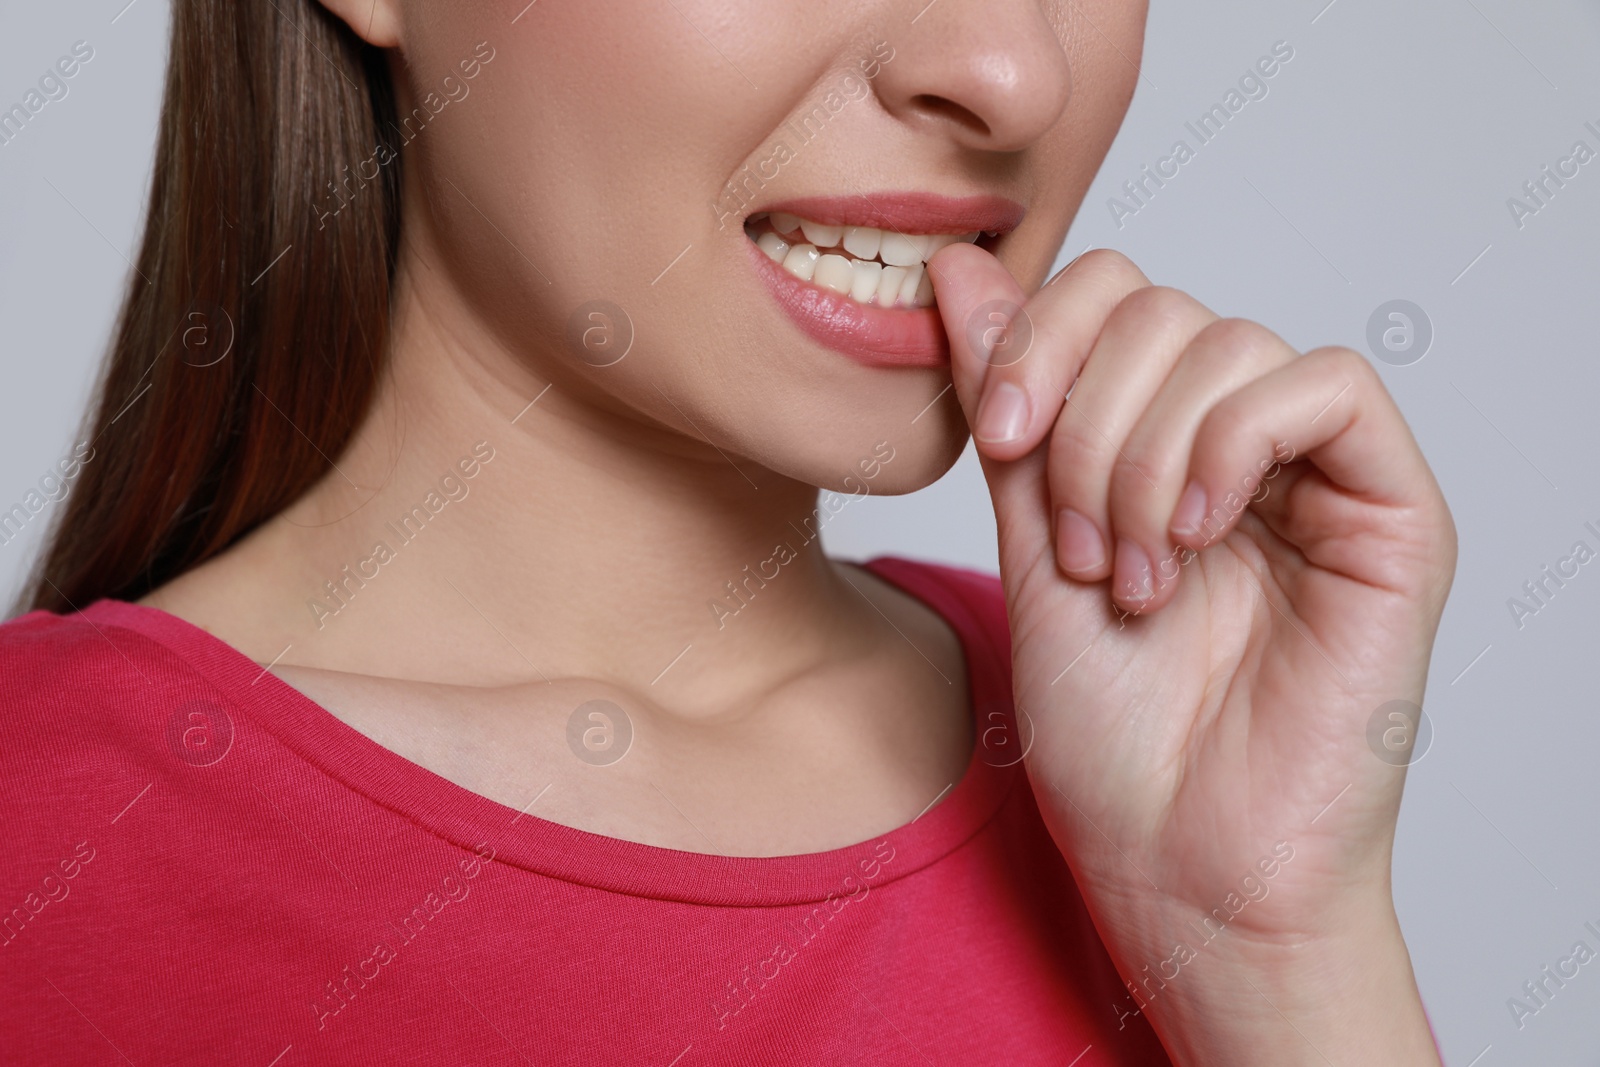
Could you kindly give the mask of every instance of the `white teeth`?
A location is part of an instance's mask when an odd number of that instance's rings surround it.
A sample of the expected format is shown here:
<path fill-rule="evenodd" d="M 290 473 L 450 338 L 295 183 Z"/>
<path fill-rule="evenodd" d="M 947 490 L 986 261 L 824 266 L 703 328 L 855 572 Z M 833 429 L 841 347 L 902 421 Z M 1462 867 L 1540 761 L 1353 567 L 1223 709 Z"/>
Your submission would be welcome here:
<path fill-rule="evenodd" d="M 807 240 L 821 248 L 831 248 L 838 245 L 844 231 L 844 227 L 826 225 L 801 218 L 800 225 L 803 233 Z"/>
<path fill-rule="evenodd" d="M 789 250 L 782 264 L 783 269 L 803 281 L 810 282 L 813 277 L 819 256 L 818 250 L 812 245 L 803 243 L 794 246 Z"/>
<path fill-rule="evenodd" d="M 790 247 L 789 243 L 774 233 L 768 232 L 761 235 L 756 242 L 758 246 L 769 258 L 778 263 L 782 263 Z"/>
<path fill-rule="evenodd" d="M 821 255 L 817 261 L 812 280 L 818 286 L 846 295 L 852 291 L 854 283 L 854 270 L 850 259 L 836 254 Z"/>
<path fill-rule="evenodd" d="M 852 267 L 853 279 L 850 295 L 853 300 L 862 303 L 870 303 L 877 294 L 884 268 L 882 264 L 875 261 L 857 260 Z"/>
<path fill-rule="evenodd" d="M 903 267 L 907 267 L 923 262 L 923 248 L 912 238 L 898 233 L 888 232 L 883 234 L 878 257 L 887 265 Z"/>
<path fill-rule="evenodd" d="M 761 252 L 796 278 L 851 298 L 855 302 L 883 307 L 928 308 L 937 302 L 925 264 L 938 250 L 957 242 L 974 243 L 986 234 L 977 231 L 959 234 L 907 234 L 865 226 L 844 226 L 824 224 L 781 212 L 753 216 L 749 224 L 752 235 L 764 218 L 772 226 L 754 239 Z"/>
<path fill-rule="evenodd" d="M 870 260 L 876 258 L 879 252 L 883 235 L 883 231 L 870 227 L 851 227 L 846 230 L 843 237 L 843 248 L 859 260 Z"/>
<path fill-rule="evenodd" d="M 885 266 L 882 272 L 875 302 L 881 307 L 892 307 L 896 303 L 902 283 L 907 273 L 905 267 L 895 266 Z"/>
<path fill-rule="evenodd" d="M 925 270 L 923 264 L 919 263 L 907 269 L 907 273 L 901 284 L 897 299 L 898 304 L 908 307 L 915 306 L 915 300 L 918 287 L 924 279 Z"/>

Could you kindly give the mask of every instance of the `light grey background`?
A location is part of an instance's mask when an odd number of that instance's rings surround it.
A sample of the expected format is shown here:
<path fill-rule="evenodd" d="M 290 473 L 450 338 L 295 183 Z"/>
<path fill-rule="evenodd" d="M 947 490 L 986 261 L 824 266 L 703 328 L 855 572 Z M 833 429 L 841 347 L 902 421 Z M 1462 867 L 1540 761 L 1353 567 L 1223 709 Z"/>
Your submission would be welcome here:
<path fill-rule="evenodd" d="M 1580 539 L 1599 550 L 1600 468 L 1597 241 L 1600 237 L 1600 157 L 1588 164 L 1519 228 L 1506 202 L 1581 140 L 1600 153 L 1600 82 L 1600 7 L 1591 0 L 1282 0 L 1154 1 L 1141 83 L 1128 120 L 1063 250 L 1062 263 L 1091 245 L 1123 249 L 1156 281 L 1186 289 L 1221 313 L 1262 320 L 1302 350 L 1334 342 L 1366 350 L 1367 321 L 1382 303 L 1406 298 L 1423 308 L 1436 332 L 1430 352 L 1413 366 L 1380 365 L 1444 486 L 1462 535 L 1459 573 L 1437 644 L 1427 705 L 1436 732 L 1432 750 L 1411 771 L 1397 845 L 1394 889 L 1424 995 L 1451 1067 L 1559 1066 L 1600 1064 L 1600 959 L 1588 965 L 1518 1030 L 1506 1001 L 1581 940 L 1600 950 L 1584 922 L 1600 923 L 1600 654 L 1600 563 L 1586 566 L 1519 629 L 1507 602 Z M 0 108 L 13 104 L 74 41 L 88 40 L 96 55 L 12 144 L 0 146 L 0 511 L 19 499 L 68 451 L 108 334 L 145 202 L 164 62 L 167 6 L 160 0 L 44 4 L 0 1 Z M 843 510 L 827 529 L 830 549 L 851 557 L 896 553 L 994 568 L 994 530 L 981 478 L 970 453 L 938 486 L 904 499 L 871 498 Z M 1281 40 L 1296 56 L 1136 214 L 1115 223 L 1107 201 L 1181 139 L 1198 143 L 1187 129 Z M 0 551 L 0 589 L 9 597 L 49 515 Z"/>

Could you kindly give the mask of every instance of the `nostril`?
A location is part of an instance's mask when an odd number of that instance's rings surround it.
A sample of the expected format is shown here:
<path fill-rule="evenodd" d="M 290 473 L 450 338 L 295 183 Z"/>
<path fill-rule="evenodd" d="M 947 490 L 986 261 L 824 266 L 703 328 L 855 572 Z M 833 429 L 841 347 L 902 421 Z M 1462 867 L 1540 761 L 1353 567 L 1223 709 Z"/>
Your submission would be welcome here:
<path fill-rule="evenodd" d="M 911 98 L 911 102 L 919 111 L 951 122 L 980 136 L 989 137 L 992 132 L 988 124 L 971 110 L 949 99 L 931 94 L 919 94 Z"/>

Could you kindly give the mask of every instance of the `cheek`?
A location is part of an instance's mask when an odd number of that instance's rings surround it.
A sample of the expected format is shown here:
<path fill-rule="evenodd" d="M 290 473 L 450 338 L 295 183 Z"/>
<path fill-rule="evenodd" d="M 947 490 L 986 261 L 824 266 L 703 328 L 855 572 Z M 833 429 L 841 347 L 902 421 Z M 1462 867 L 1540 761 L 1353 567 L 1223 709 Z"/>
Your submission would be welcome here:
<path fill-rule="evenodd" d="M 836 357 L 802 359 L 810 345 L 794 331 L 753 274 L 740 214 L 731 224 L 717 208 L 734 176 L 767 160 L 790 134 L 785 123 L 858 29 L 847 16 L 826 36 L 811 25 L 817 15 L 795 7 L 707 0 L 638 5 L 536 3 L 508 31 L 505 27 L 527 0 L 442 8 L 416 0 L 405 15 L 420 20 L 401 72 L 412 99 L 436 89 L 483 40 L 494 48 L 464 100 L 450 103 L 406 148 L 406 225 L 419 220 L 414 239 L 435 246 L 472 313 L 540 376 L 620 413 L 641 412 L 698 439 L 688 421 L 747 455 L 766 436 L 776 452 L 814 452 L 834 424 L 870 409 L 860 394 L 848 406 L 819 396 L 808 421 L 786 426 L 779 409 L 803 410 L 786 398 L 833 392 L 827 380 Z M 847 176 L 861 163 L 855 131 L 840 127 L 774 176 L 760 196 L 792 195 L 801 180 Z M 860 449 L 828 449 L 818 477 L 838 476 L 871 451 L 871 430 L 863 428 Z M 633 338 L 610 349 L 628 354 L 611 365 L 580 352 L 590 339 Z"/>
<path fill-rule="evenodd" d="M 484 40 L 494 49 L 462 101 L 450 103 L 406 149 L 407 171 L 428 191 L 405 216 L 427 215 L 431 234 L 478 315 L 494 322 L 502 338 L 559 337 L 579 307 L 602 300 L 621 308 L 637 334 L 651 338 L 652 361 L 633 361 L 661 369 L 678 367 L 727 332 L 727 318 L 715 304 L 727 291 L 739 227 L 718 228 L 714 206 L 730 177 L 762 148 L 789 107 L 794 81 L 807 67 L 804 42 L 784 29 L 798 14 L 757 14 L 759 5 L 689 0 L 666 4 L 505 3 L 440 5 L 413 0 L 404 17 L 419 20 L 402 72 L 412 99 L 438 88 Z M 758 92 L 735 67 L 761 72 Z M 603 382 L 629 378 L 620 367 Z"/>
<path fill-rule="evenodd" d="M 727 181 L 786 111 L 787 71 L 796 43 L 779 33 L 781 18 L 754 18 L 757 5 L 689 0 L 666 4 L 565 4 L 509 1 L 442 8 L 417 2 L 412 10 L 422 21 L 407 77 L 414 95 L 435 89 L 482 40 L 492 45 L 495 57 L 471 83 L 471 96 L 451 106 L 413 146 L 430 176 L 442 239 L 467 241 L 478 251 L 475 281 L 503 290 L 512 286 L 570 307 L 602 295 L 628 308 L 657 294 L 668 278 L 679 284 L 703 270 L 706 237 L 717 218 L 711 207 Z M 759 91 L 748 84 L 734 65 L 762 71 Z"/>

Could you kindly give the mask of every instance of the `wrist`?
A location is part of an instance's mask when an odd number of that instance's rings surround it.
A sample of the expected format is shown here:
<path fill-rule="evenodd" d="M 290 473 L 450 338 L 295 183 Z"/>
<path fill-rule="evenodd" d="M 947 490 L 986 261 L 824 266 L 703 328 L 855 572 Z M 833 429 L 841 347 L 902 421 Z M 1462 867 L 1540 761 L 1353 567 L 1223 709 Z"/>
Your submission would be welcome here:
<path fill-rule="evenodd" d="M 1381 1063 L 1404 1067 L 1436 1067 L 1440 1063 L 1393 907 L 1387 899 L 1346 913 L 1330 933 L 1303 939 L 1265 938 L 1228 931 L 1198 947 L 1192 934 L 1184 952 L 1169 949 L 1155 966 L 1142 961 L 1124 968 L 1131 1003 L 1152 1022 L 1178 1067 L 1253 1066 L 1292 1067 L 1338 1063 Z"/>

